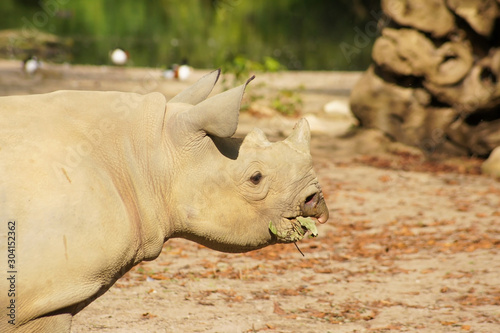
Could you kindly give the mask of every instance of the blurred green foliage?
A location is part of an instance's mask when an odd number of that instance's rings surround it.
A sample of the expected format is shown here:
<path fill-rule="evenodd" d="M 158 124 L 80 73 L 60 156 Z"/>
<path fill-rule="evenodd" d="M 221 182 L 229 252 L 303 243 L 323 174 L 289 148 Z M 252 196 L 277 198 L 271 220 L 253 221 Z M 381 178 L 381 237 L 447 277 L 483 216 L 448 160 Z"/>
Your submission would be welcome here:
<path fill-rule="evenodd" d="M 271 103 L 271 107 L 281 113 L 285 115 L 292 116 L 300 114 L 303 105 L 303 101 L 301 97 L 300 91 L 285 89 L 279 91 L 277 95 L 272 99 Z"/>
<path fill-rule="evenodd" d="M 363 70 L 369 65 L 371 48 L 374 39 L 371 35 L 363 45 L 355 45 L 360 31 L 364 31 L 367 23 L 376 21 L 376 15 L 380 10 L 379 0 L 276 0 L 272 1 L 258 0 L 119 0 L 1 0 L 0 5 L 0 29 L 36 29 L 73 39 L 70 62 L 77 63 L 109 64 L 109 51 L 119 46 L 131 54 L 131 65 L 140 66 L 167 67 L 184 59 L 197 68 L 232 67 L 233 73 L 251 71 L 257 68 L 274 71 L 284 68 L 306 70 Z M 342 42 L 356 47 L 348 57 L 339 46 Z"/>
<path fill-rule="evenodd" d="M 232 73 L 236 82 L 240 83 L 243 80 L 247 80 L 251 72 L 275 72 L 286 69 L 277 59 L 267 56 L 263 56 L 263 62 L 254 61 L 247 58 L 241 55 L 239 55 L 231 59 L 224 61 L 221 67 L 223 73 Z"/>

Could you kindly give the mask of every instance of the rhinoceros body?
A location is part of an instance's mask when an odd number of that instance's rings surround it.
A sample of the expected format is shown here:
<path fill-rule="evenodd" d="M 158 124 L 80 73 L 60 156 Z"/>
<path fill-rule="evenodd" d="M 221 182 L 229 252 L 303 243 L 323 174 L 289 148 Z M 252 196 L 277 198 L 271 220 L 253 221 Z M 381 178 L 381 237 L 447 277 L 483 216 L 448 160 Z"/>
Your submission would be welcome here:
<path fill-rule="evenodd" d="M 300 121 L 290 137 L 280 142 L 270 143 L 261 131 L 255 130 L 242 140 L 231 138 L 236 129 L 240 102 L 245 85 L 206 99 L 219 75 L 217 71 L 205 76 L 193 86 L 167 102 L 160 93 L 141 95 L 131 93 L 63 91 L 40 95 L 0 97 L 0 250 L 2 254 L 0 288 L 0 332 L 69 332 L 72 316 L 102 294 L 121 276 L 139 262 L 156 258 L 168 238 L 183 237 L 220 251 L 243 252 L 280 242 L 295 242 L 308 232 L 297 221 L 296 217 L 309 217 L 322 223 L 328 219 L 328 212 L 312 166 L 309 150 L 309 129 L 305 120 Z"/>

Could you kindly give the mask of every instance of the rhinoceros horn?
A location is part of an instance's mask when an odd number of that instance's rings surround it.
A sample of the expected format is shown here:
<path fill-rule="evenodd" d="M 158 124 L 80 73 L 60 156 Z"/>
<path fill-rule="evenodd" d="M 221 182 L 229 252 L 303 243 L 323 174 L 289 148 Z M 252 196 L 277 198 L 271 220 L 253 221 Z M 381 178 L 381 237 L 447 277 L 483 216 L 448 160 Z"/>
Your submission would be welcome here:
<path fill-rule="evenodd" d="M 285 141 L 289 143 L 289 144 L 297 149 L 297 150 L 310 155 L 310 130 L 309 125 L 306 119 L 302 118 L 295 126 L 293 131 Z"/>
<path fill-rule="evenodd" d="M 168 103 L 185 103 L 195 105 L 206 99 L 212 90 L 218 80 L 220 73 L 220 68 L 204 76 L 200 79 L 194 84 L 171 99 Z"/>
<path fill-rule="evenodd" d="M 208 134 L 220 137 L 231 137 L 236 132 L 238 121 L 240 105 L 246 85 L 255 77 L 253 75 L 246 83 L 238 87 L 231 89 L 202 101 L 191 108 L 185 111 L 182 115 L 186 121 L 196 131 L 202 131 Z"/>
<path fill-rule="evenodd" d="M 264 146 L 268 146 L 271 144 L 262 130 L 258 128 L 254 128 L 251 132 L 248 133 L 244 139 L 243 144 L 244 145 L 260 146 L 260 147 Z"/>

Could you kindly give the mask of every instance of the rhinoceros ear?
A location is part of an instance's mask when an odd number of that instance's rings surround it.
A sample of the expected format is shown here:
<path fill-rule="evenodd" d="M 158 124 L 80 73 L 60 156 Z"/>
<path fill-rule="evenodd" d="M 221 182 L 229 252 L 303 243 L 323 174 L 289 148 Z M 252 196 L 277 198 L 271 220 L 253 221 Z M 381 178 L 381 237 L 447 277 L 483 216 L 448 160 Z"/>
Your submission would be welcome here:
<path fill-rule="evenodd" d="M 170 100 L 169 99 L 168 103 L 185 103 L 195 105 L 206 99 L 212 90 L 218 80 L 220 73 L 220 69 L 219 69 L 204 76 L 191 86 L 178 94 Z"/>
<path fill-rule="evenodd" d="M 306 119 L 302 118 L 295 126 L 292 133 L 291 132 L 290 136 L 284 140 L 300 151 L 307 154 L 310 154 L 310 130 L 309 125 Z"/>
<path fill-rule="evenodd" d="M 197 131 L 201 130 L 208 134 L 220 137 L 231 137 L 237 129 L 240 105 L 246 85 L 255 77 L 253 75 L 246 83 L 238 87 L 226 91 L 220 94 L 214 96 L 199 103 L 183 113 L 184 120 L 189 123 L 190 127 Z"/>

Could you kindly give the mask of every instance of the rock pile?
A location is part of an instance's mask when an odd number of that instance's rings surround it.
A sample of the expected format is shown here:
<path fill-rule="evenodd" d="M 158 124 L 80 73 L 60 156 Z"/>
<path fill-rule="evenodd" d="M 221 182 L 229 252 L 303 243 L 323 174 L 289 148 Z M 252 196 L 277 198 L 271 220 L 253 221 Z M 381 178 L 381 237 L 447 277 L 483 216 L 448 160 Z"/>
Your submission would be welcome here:
<path fill-rule="evenodd" d="M 375 41 L 372 53 L 373 63 L 353 89 L 350 100 L 352 111 L 363 127 L 380 129 L 395 140 L 418 147 L 429 153 L 443 153 L 465 155 L 488 156 L 495 147 L 500 146 L 500 0 L 382 0 L 382 8 L 387 17 L 383 20 L 389 23 L 382 29 L 380 37 Z"/>

